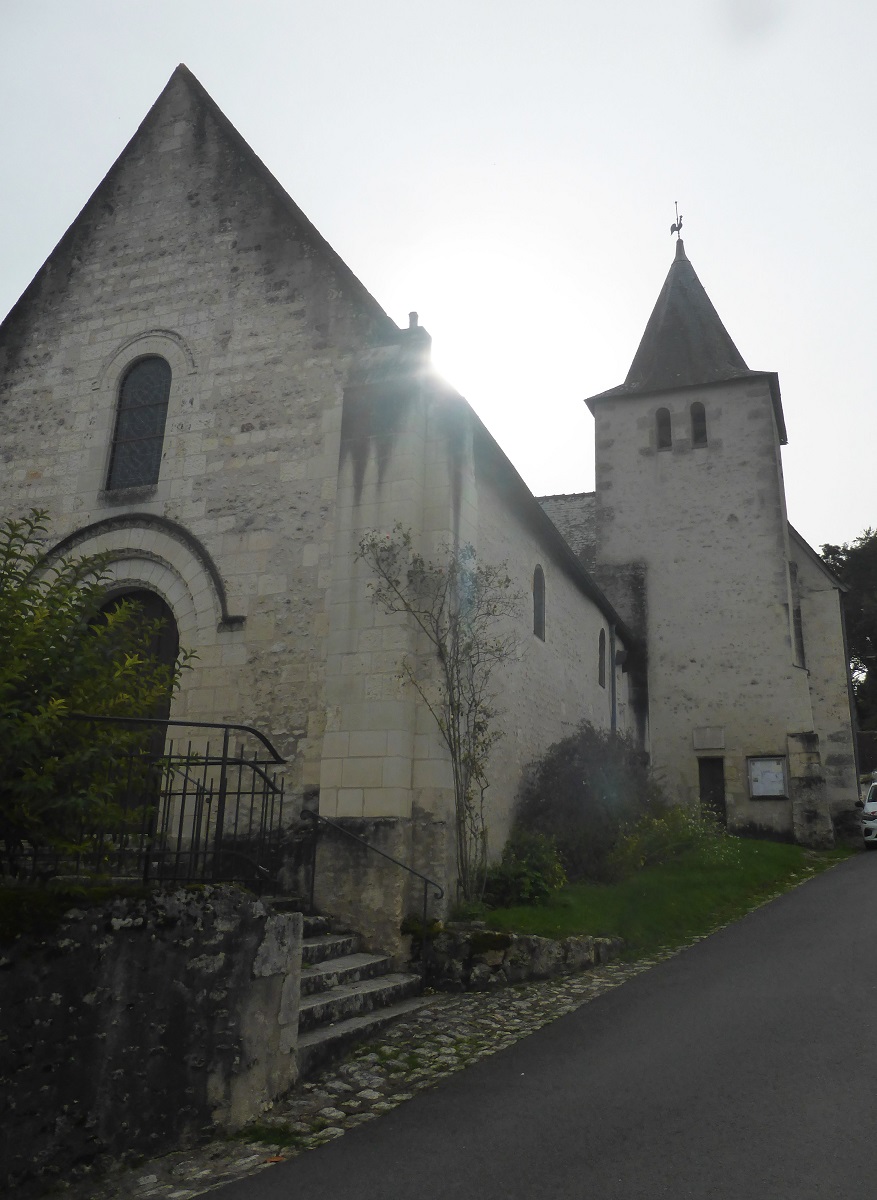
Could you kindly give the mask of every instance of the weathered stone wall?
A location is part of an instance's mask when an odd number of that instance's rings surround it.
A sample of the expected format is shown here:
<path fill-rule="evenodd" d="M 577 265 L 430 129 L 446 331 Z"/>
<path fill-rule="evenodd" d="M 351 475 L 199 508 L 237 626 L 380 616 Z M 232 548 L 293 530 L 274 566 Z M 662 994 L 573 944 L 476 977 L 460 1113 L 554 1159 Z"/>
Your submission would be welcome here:
<path fill-rule="evenodd" d="M 438 932 L 430 941 L 427 962 L 427 981 L 440 990 L 488 990 L 529 980 L 546 979 L 576 973 L 617 957 L 623 946 L 621 939 L 580 935 L 557 940 L 530 935 L 511 934 L 465 924 L 453 924 Z M 415 952 L 419 942 L 415 937 Z"/>
<path fill-rule="evenodd" d="M 778 834 L 792 834 L 791 803 L 749 799 L 747 760 L 749 755 L 788 756 L 787 736 L 815 729 L 806 669 L 796 662 L 793 634 L 788 532 L 778 438 L 768 380 L 764 379 L 596 402 L 597 512 L 600 560 L 612 565 L 645 563 L 649 670 L 650 740 L 653 764 L 676 799 L 695 803 L 699 795 L 697 755 L 723 757 L 730 825 L 765 827 Z M 708 445 L 692 447 L 690 405 L 699 400 L 706 410 Z M 656 449 L 656 410 L 670 410 L 673 436 L 672 450 Z"/>
<path fill-rule="evenodd" d="M 797 534 L 792 534 L 791 549 L 796 563 L 806 670 L 808 674 L 815 731 L 819 737 L 821 763 L 830 813 L 839 832 L 859 838 L 860 826 L 854 804 L 858 794 L 855 748 L 853 740 L 851 699 L 846 671 L 847 656 L 841 610 L 842 594 L 836 583 L 815 559 L 812 551 Z"/>
<path fill-rule="evenodd" d="M 409 619 L 383 614 L 371 599 L 371 575 L 356 553 L 361 536 L 374 530 L 393 537 L 396 526 L 412 531 L 417 549 L 437 563 L 454 546 L 472 544 L 483 563 L 505 562 L 522 602 L 510 628 L 518 638 L 518 652 L 495 675 L 504 736 L 490 762 L 487 813 L 491 855 L 500 854 L 509 826 L 523 766 L 586 718 L 603 727 L 610 725 L 612 705 L 609 618 L 583 584 L 581 568 L 467 403 L 438 379 L 428 366 L 428 336 L 415 326 L 394 346 L 363 357 L 344 395 L 327 663 L 327 720 L 321 776 L 320 813 L 350 823 L 380 819 L 380 839 L 394 854 L 447 886 L 445 904 L 454 903 L 454 797 L 450 760 L 428 707 L 398 675 L 405 657 L 430 670 L 431 653 Z M 359 927 L 393 936 L 393 922 L 420 908 L 419 886 L 367 855 L 354 867 L 362 852 L 328 838 L 321 843 L 318 891 L 323 905 L 339 915 L 357 914 Z M 546 582 L 546 639 L 533 635 L 533 571 L 541 564 Z M 616 714 L 621 729 L 629 726 L 627 675 L 619 664 L 616 674 Z M 607 685 L 598 685 L 599 629 L 606 633 Z"/>
<path fill-rule="evenodd" d="M 0 331 L 0 510 L 19 514 L 34 504 L 48 509 L 54 538 L 78 535 L 77 551 L 111 550 L 113 587 L 144 586 L 161 593 L 175 613 L 183 646 L 199 651 L 195 670 L 186 674 L 173 716 L 254 724 L 268 733 L 291 762 L 288 780 L 294 790 L 318 784 L 325 702 L 323 680 L 342 393 L 351 361 L 366 347 L 393 337 L 396 327 L 327 246 L 188 73 L 178 71 L 136 135 Z M 148 353 L 166 357 L 173 373 L 160 478 L 154 487 L 105 491 L 119 384 L 130 364 Z M 204 564 L 212 559 L 224 597 Z"/>
<path fill-rule="evenodd" d="M 117 1158 L 125 1152 L 155 1153 L 217 1126 L 231 1131 L 250 1119 L 295 1082 L 302 918 L 298 913 L 271 914 L 255 896 L 233 888 L 209 887 L 111 901 L 97 907 L 71 910 L 51 937 L 23 937 L 0 949 L 0 1023 L 2 1034 L 2 1161 L 0 1180 L 7 1185 L 40 1176 L 46 1181 L 110 1154 Z"/>
<path fill-rule="evenodd" d="M 490 759 L 490 787 L 487 794 L 489 842 L 492 858 L 500 854 L 507 837 L 524 769 L 553 743 L 573 732 L 584 719 L 603 730 L 612 727 L 613 671 L 615 678 L 616 727 L 622 732 L 635 732 L 628 691 L 629 676 L 620 663 L 612 665 L 611 619 L 583 589 L 580 577 L 540 528 L 536 504 L 529 504 L 523 493 L 517 498 L 486 455 L 476 461 L 477 528 L 474 542 L 486 562 L 506 562 L 514 588 L 521 596 L 517 652 L 496 675 L 502 737 Z M 533 579 L 536 566 L 542 566 L 545 583 L 545 639 L 533 632 Z M 605 684 L 599 682 L 599 649 L 601 629 L 605 639 Z M 618 636 L 614 647 L 623 659 L 624 641 Z"/>

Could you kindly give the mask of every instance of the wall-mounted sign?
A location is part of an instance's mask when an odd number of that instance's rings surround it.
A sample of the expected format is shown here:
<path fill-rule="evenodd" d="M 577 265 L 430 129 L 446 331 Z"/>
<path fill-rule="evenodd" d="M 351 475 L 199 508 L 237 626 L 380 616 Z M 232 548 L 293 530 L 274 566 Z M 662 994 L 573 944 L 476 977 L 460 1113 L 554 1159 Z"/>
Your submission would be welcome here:
<path fill-rule="evenodd" d="M 785 757 L 781 756 L 773 757 L 748 758 L 749 783 L 750 797 L 755 798 L 769 798 L 786 797 L 787 793 L 785 774 Z"/>

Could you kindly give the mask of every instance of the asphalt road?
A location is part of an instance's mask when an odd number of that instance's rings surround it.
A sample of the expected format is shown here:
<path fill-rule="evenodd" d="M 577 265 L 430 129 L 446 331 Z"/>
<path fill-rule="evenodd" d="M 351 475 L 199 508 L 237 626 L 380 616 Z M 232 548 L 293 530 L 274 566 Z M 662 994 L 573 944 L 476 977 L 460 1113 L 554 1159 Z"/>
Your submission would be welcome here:
<path fill-rule="evenodd" d="M 444 1081 L 387 1114 L 312 1152 L 210 1193 L 221 1200 L 605 1200 L 660 1197 L 741 1200 L 877 1197 L 877 1146 L 873 1133 L 877 1072 L 877 854 L 861 854 L 505 1050 Z"/>

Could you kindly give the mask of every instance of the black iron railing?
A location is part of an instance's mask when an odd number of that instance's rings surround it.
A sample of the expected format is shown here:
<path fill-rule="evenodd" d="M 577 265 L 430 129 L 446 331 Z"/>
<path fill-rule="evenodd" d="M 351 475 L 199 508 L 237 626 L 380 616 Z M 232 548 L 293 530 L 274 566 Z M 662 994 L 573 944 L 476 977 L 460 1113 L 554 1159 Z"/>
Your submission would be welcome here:
<path fill-rule="evenodd" d="M 96 743 L 104 747 L 101 771 L 113 818 L 103 825 L 89 820 L 66 832 L 66 851 L 26 844 L 15 847 L 20 872 L 35 877 L 95 875 L 134 879 L 147 883 L 240 882 L 259 889 L 273 878 L 280 865 L 284 835 L 284 781 L 277 769 L 286 762 L 265 735 L 251 726 L 205 722 L 72 714 L 66 719 L 93 725 Z M 122 739 L 119 746 L 106 733 L 112 725 L 131 731 L 142 729 L 145 736 Z M 13 860 L 12 846 L 0 846 L 8 862 Z"/>
<path fill-rule="evenodd" d="M 440 884 L 407 864 L 371 844 L 364 838 L 354 833 L 340 824 L 312 810 L 304 808 L 301 812 L 301 816 L 313 822 L 315 834 L 313 841 L 313 855 L 310 874 L 310 894 L 309 899 L 310 911 L 314 912 L 314 894 L 316 871 L 317 832 L 321 826 L 327 827 L 360 845 L 366 850 L 387 860 L 421 881 L 423 889 L 422 906 L 421 960 L 425 968 L 427 956 L 428 901 L 430 888 L 434 889 L 433 898 L 438 901 L 444 897 L 444 889 Z"/>

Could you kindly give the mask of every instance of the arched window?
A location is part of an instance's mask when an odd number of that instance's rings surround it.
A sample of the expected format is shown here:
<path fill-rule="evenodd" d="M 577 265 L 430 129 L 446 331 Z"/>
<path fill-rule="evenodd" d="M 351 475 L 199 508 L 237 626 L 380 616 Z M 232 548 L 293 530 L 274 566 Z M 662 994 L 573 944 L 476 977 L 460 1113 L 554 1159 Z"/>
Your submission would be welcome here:
<path fill-rule="evenodd" d="M 665 408 L 657 410 L 656 417 L 657 449 L 672 449 L 672 443 L 671 420 L 669 411 Z"/>
<path fill-rule="evenodd" d="M 533 632 L 541 640 L 545 641 L 545 583 L 544 574 L 541 566 L 537 565 L 534 571 L 533 580 Z"/>
<path fill-rule="evenodd" d="M 158 481 L 171 380 L 171 367 L 162 357 L 150 356 L 139 360 L 126 372 L 120 388 L 112 451 L 106 490 L 152 485 Z"/>
<path fill-rule="evenodd" d="M 705 410 L 703 403 L 696 401 L 690 405 L 691 431 L 692 447 L 702 447 L 707 445 L 707 428 Z"/>
<path fill-rule="evenodd" d="M 600 686 L 605 688 L 606 684 L 606 636 L 605 629 L 601 628 L 599 636 L 598 651 L 598 681 Z"/>

